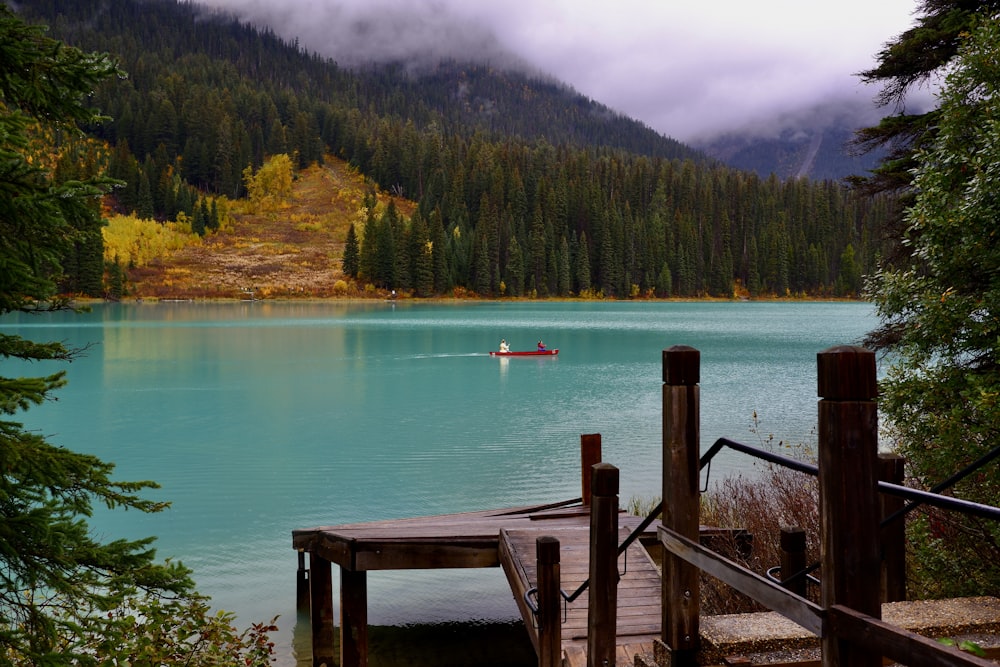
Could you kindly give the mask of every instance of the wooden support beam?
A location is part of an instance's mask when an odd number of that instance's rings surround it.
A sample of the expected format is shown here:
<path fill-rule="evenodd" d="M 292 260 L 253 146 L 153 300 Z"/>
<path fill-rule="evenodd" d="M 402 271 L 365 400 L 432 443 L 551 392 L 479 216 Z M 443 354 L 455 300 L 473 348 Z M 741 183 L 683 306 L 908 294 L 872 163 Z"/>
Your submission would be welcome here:
<path fill-rule="evenodd" d="M 367 586 L 367 573 L 363 571 L 352 571 L 341 568 L 341 617 L 340 640 L 340 667 L 366 667 L 368 662 Z"/>
<path fill-rule="evenodd" d="M 881 617 L 880 593 L 879 502 L 877 487 L 877 390 L 874 353 L 859 347 L 837 346 L 817 354 L 819 409 L 818 429 L 822 604 L 825 609 L 839 604 L 876 619 Z M 882 667 L 881 655 L 875 650 L 863 648 L 828 631 L 821 639 L 824 667 Z"/>
<path fill-rule="evenodd" d="M 663 351 L 663 448 L 662 491 L 663 509 L 661 520 L 664 527 L 694 542 L 699 540 L 700 509 L 699 468 L 700 434 L 700 351 L 687 346 L 674 346 Z M 662 640 L 671 653 L 671 664 L 675 667 L 684 667 L 696 664 L 696 654 L 699 644 L 699 570 L 672 553 L 664 553 L 662 588 Z"/>
<path fill-rule="evenodd" d="M 619 470 L 611 464 L 599 463 L 593 467 L 590 536 L 588 619 L 587 666 L 594 667 L 616 664 L 616 653 L 618 590 L 619 577 L 617 564 L 618 556 Z"/>
<path fill-rule="evenodd" d="M 330 562 L 311 552 L 309 573 L 310 609 L 313 667 L 334 667 L 335 663 L 333 596 L 332 589 L 332 566 Z"/>
<path fill-rule="evenodd" d="M 581 437 L 581 456 L 582 472 L 581 476 L 582 482 L 582 505 L 589 506 L 591 502 L 591 486 L 592 470 L 593 466 L 601 462 L 602 458 L 601 445 L 601 434 L 583 434 Z"/>
<path fill-rule="evenodd" d="M 297 553 L 298 561 L 298 565 L 296 579 L 296 605 L 298 611 L 308 611 L 310 604 L 310 597 L 308 569 L 305 560 L 305 552 L 299 549 Z"/>
<path fill-rule="evenodd" d="M 538 598 L 538 667 L 562 667 L 562 605 L 560 563 L 560 543 L 558 539 L 548 536 L 541 536 L 536 539 L 536 555 Z"/>

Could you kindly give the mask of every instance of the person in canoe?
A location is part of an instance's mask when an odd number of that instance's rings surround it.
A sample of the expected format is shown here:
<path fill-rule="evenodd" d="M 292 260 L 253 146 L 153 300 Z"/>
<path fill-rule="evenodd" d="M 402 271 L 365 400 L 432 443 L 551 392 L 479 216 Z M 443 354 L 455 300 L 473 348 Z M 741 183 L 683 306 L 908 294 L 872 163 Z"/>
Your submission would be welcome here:
<path fill-rule="evenodd" d="M 502 339 L 499 346 L 499 351 L 504 353 L 509 352 L 509 346 L 505 339 Z"/>
<path fill-rule="evenodd" d="M 539 352 L 543 352 L 547 349 L 545 345 L 542 340 L 539 340 L 537 344 L 537 349 Z"/>

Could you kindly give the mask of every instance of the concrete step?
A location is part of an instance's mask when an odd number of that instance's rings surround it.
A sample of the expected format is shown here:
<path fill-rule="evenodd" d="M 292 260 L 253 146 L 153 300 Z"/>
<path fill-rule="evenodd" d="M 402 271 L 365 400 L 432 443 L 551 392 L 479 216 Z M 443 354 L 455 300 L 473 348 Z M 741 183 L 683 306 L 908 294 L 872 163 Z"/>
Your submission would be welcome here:
<path fill-rule="evenodd" d="M 702 616 L 700 620 L 701 648 L 698 658 L 699 665 L 816 665 L 820 659 L 818 638 L 774 611 L 757 613 L 710 616 Z M 886 603 L 882 607 L 882 618 L 885 622 L 933 639 L 951 638 L 960 641 L 969 639 L 993 654 L 1000 645 L 1000 597 L 982 597 Z M 662 667 L 663 651 L 655 650 L 653 656 L 637 656 L 636 667 Z"/>

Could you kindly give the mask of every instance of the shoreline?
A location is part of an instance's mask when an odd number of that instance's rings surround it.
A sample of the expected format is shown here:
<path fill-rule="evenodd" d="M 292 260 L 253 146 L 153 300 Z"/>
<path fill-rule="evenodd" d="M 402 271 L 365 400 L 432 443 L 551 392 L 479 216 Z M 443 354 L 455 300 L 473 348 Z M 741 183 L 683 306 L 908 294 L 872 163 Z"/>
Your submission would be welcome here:
<path fill-rule="evenodd" d="M 394 298 L 387 296 L 359 297 L 325 296 L 273 296 L 249 299 L 236 297 L 191 297 L 131 296 L 119 299 L 92 297 L 68 297 L 71 303 L 89 304 L 96 303 L 242 303 L 275 302 L 313 302 L 376 303 L 385 302 L 414 304 L 419 303 L 439 304 L 446 303 L 465 305 L 476 303 L 687 303 L 730 302 L 734 303 L 773 302 L 799 302 L 808 303 L 827 302 L 834 303 L 847 302 L 870 303 L 867 299 L 855 297 L 804 296 L 729 297 L 660 297 L 620 299 L 608 298 L 557 297 L 549 298 L 501 297 L 412 297 L 406 296 Z"/>

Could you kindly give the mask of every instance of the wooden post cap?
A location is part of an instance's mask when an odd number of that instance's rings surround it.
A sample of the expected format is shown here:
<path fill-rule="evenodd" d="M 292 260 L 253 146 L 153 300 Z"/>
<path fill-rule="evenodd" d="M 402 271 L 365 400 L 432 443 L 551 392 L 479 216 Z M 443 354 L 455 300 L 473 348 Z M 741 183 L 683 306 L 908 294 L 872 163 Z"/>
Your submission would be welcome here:
<path fill-rule="evenodd" d="M 618 494 L 619 488 L 619 472 L 618 468 L 606 462 L 602 462 L 594 465 L 592 469 L 592 496 L 614 496 Z"/>
<path fill-rule="evenodd" d="M 541 536 L 536 539 L 536 557 L 537 561 L 543 564 L 556 564 L 560 563 L 560 543 L 557 538 L 550 536 Z"/>
<path fill-rule="evenodd" d="M 818 396 L 824 399 L 835 400 L 871 400 L 877 397 L 877 386 L 875 354 L 866 348 L 846 345 L 832 347 L 817 354 L 818 380 Z"/>
<path fill-rule="evenodd" d="M 780 548 L 784 551 L 795 552 L 806 550 L 806 533 L 802 528 L 793 526 L 780 527 Z M 795 573 L 786 573 L 790 575 Z"/>
<path fill-rule="evenodd" d="M 683 345 L 677 345 L 663 350 L 663 382 L 670 385 L 691 386 L 699 384 L 700 380 L 700 351 L 692 347 Z"/>

